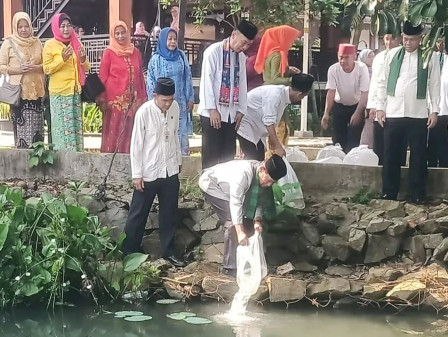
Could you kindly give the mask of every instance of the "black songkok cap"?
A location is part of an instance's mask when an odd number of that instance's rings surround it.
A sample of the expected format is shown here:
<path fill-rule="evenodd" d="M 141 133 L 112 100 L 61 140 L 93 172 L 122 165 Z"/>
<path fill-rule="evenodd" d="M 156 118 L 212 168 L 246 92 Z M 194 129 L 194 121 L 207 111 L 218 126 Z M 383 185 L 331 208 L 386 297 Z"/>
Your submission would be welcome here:
<path fill-rule="evenodd" d="M 284 161 L 279 155 L 275 154 L 274 154 L 266 161 L 265 166 L 268 173 L 273 180 L 277 181 L 286 175 L 287 171 L 286 165 Z"/>
<path fill-rule="evenodd" d="M 169 78 L 161 77 L 159 77 L 156 82 L 155 93 L 161 95 L 166 96 L 170 96 L 175 94 L 175 84 L 173 80 Z"/>
<path fill-rule="evenodd" d="M 239 24 L 238 23 L 237 30 L 243 34 L 246 38 L 252 41 L 255 37 L 257 35 L 258 31 L 257 27 L 252 23 L 246 20 L 242 20 Z"/>
<path fill-rule="evenodd" d="M 313 76 L 308 74 L 301 73 L 299 74 L 294 74 L 291 79 L 291 85 L 290 85 L 293 90 L 296 90 L 305 93 L 309 92 L 311 89 L 314 81 L 314 77 Z"/>
<path fill-rule="evenodd" d="M 406 36 L 407 35 L 413 36 L 422 34 L 423 30 L 423 28 L 421 24 L 417 26 L 413 26 L 411 22 L 409 21 L 405 21 L 403 25 L 403 32 Z"/>

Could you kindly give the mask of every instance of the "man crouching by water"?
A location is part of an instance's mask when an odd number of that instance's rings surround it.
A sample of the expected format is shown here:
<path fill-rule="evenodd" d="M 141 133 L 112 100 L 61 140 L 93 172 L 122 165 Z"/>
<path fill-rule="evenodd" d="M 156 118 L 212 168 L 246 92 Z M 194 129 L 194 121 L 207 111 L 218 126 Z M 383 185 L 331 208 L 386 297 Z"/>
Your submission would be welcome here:
<path fill-rule="evenodd" d="M 248 228 L 243 227 L 243 217 L 253 221 L 253 229 L 262 232 L 263 218 L 269 220 L 276 216 L 274 197 L 271 186 L 275 182 L 286 175 L 287 170 L 285 163 L 281 157 L 275 154 L 270 158 L 262 162 L 251 160 L 235 160 L 213 166 L 204 170 L 199 180 L 199 186 L 203 192 L 205 200 L 210 203 L 219 220 L 223 223 L 224 231 L 224 257 L 223 270 L 226 275 L 236 276 L 236 250 L 238 245 L 248 245 Z"/>
<path fill-rule="evenodd" d="M 159 202 L 159 221 L 160 227 L 159 232 L 162 256 L 176 267 L 182 267 L 186 265 L 184 261 L 176 257 L 174 243 L 176 228 L 176 217 L 178 208 L 179 181 L 178 177 L 182 161 L 178 137 L 179 115 L 179 105 L 174 99 L 175 85 L 172 79 L 166 78 L 157 78 L 154 98 L 141 106 L 136 114 L 131 141 L 130 157 L 133 183 L 135 188 L 125 229 L 126 237 L 123 243 L 123 254 L 128 254 L 142 251 L 141 244 L 148 216 L 156 194 Z"/>

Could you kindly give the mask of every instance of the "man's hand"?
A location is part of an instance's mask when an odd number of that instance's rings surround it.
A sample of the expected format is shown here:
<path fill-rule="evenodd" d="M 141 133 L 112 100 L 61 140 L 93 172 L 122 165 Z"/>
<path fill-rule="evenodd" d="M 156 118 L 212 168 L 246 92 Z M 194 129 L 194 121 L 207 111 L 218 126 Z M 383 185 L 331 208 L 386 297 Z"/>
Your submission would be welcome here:
<path fill-rule="evenodd" d="M 217 109 L 213 109 L 211 110 L 210 111 L 210 123 L 212 127 L 216 129 L 220 129 L 221 127 L 221 116 Z"/>
<path fill-rule="evenodd" d="M 437 113 L 431 113 L 428 118 L 428 122 L 427 123 L 428 129 L 434 128 L 436 126 L 437 122 Z"/>
<path fill-rule="evenodd" d="M 259 232 L 261 234 L 263 229 L 262 226 L 262 225 L 261 221 L 258 220 L 254 222 L 254 230 Z"/>
<path fill-rule="evenodd" d="M 291 65 L 288 69 L 288 75 L 300 74 L 301 72 L 301 70 L 296 67 L 292 66 Z"/>
<path fill-rule="evenodd" d="M 325 113 L 322 118 L 321 123 L 322 128 L 325 130 L 328 128 L 329 116 L 330 115 Z"/>
<path fill-rule="evenodd" d="M 237 233 L 237 237 L 239 245 L 246 246 L 249 244 L 248 238 L 245 232 L 244 231 L 240 231 L 242 232 Z"/>
<path fill-rule="evenodd" d="M 364 115 L 361 113 L 354 113 L 351 118 L 350 123 L 350 125 L 355 126 L 361 125 L 364 119 Z"/>
<path fill-rule="evenodd" d="M 281 144 L 279 145 L 275 147 L 274 146 L 273 152 L 281 157 L 282 157 L 286 156 L 286 152 L 282 145 Z"/>
<path fill-rule="evenodd" d="M 238 111 L 235 117 L 235 123 L 236 123 L 235 128 L 236 132 L 239 128 L 241 123 L 241 121 L 244 116 L 241 112 Z"/>
<path fill-rule="evenodd" d="M 190 101 L 187 103 L 188 109 L 190 112 L 193 111 L 194 106 L 194 102 Z"/>
<path fill-rule="evenodd" d="M 378 119 L 378 123 L 379 123 L 381 127 L 384 127 L 384 124 L 386 120 L 386 116 L 385 111 L 381 110 L 377 110 L 376 113 L 376 118 Z"/>
<path fill-rule="evenodd" d="M 135 178 L 137 179 L 133 179 L 133 183 L 136 190 L 141 191 L 145 190 L 144 189 L 144 182 L 142 178 Z"/>
<path fill-rule="evenodd" d="M 376 115 L 376 109 L 372 108 L 374 109 L 370 109 L 369 112 L 369 119 L 375 119 Z"/>

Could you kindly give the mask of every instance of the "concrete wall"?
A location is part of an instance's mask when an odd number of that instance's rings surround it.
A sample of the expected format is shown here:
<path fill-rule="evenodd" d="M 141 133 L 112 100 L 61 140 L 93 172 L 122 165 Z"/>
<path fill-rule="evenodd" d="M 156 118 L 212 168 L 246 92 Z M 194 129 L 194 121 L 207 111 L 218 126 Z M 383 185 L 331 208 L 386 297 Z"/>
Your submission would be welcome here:
<path fill-rule="evenodd" d="M 45 175 L 49 178 L 60 180 L 74 179 L 95 182 L 101 182 L 107 172 L 112 154 L 87 153 L 58 152 L 55 157 L 54 165 L 48 168 L 47 173 L 41 168 L 29 168 L 28 163 L 29 152 L 25 150 L 0 150 L 0 179 L 19 178 L 26 179 L 41 178 Z M 323 200 L 353 196 L 360 188 L 365 187 L 372 192 L 380 193 L 382 184 L 381 167 L 365 167 L 345 165 L 340 165 L 305 163 L 292 163 L 294 168 L 302 184 L 305 197 L 311 197 Z M 430 169 L 427 188 L 428 196 L 444 197 L 448 189 L 448 169 Z M 110 175 L 109 182 L 122 182 L 131 179 L 129 159 L 128 155 L 117 154 Z M 199 174 L 201 170 L 201 163 L 200 158 L 184 157 L 181 176 L 188 176 L 193 177 Z M 402 188 L 404 192 L 407 186 L 406 180 L 408 169 L 404 168 L 402 172 Z"/>

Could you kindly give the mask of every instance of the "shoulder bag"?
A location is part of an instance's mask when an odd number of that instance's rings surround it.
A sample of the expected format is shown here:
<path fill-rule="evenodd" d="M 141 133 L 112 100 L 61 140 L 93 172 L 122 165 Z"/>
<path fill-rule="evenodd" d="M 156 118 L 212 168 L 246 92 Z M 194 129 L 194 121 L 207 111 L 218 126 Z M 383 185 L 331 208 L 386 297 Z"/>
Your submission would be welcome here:
<path fill-rule="evenodd" d="M 7 74 L 0 77 L 0 101 L 17 107 L 20 103 L 21 93 L 22 89 L 20 84 L 18 85 L 13 85 L 9 83 L 9 77 Z M 20 55 L 14 42 L 9 37 L 9 41 L 15 53 L 21 64 L 23 63 L 22 59 Z"/>

